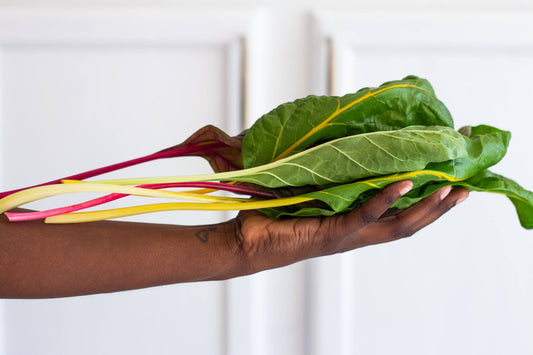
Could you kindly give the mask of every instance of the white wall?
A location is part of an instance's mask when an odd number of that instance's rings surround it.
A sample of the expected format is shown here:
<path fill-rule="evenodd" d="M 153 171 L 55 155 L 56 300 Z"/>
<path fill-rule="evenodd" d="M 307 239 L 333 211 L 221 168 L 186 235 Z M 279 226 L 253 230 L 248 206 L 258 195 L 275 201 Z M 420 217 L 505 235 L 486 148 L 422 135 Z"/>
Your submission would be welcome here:
<path fill-rule="evenodd" d="M 2 138 L 0 164 L 2 189 L 24 185 L 144 154 L 180 141 L 204 123 L 214 123 L 228 130 L 238 131 L 241 118 L 239 98 L 247 98 L 243 114 L 248 124 L 275 105 L 312 93 L 325 93 L 329 85 L 336 95 L 413 73 L 427 77 L 454 115 L 457 125 L 487 123 L 513 131 L 510 153 L 496 169 L 533 189 L 533 169 L 523 162 L 529 161 L 531 120 L 528 112 L 533 80 L 533 8 L 525 1 L 373 1 L 254 1 L 100 1 L 0 0 L 0 28 L 18 29 L 11 32 L 0 31 L 0 98 Z M 234 354 L 467 354 L 533 353 L 533 309 L 533 264 L 528 251 L 533 249 L 532 233 L 519 228 L 512 206 L 500 196 L 474 194 L 466 203 L 411 239 L 308 262 L 227 282 L 186 284 L 114 294 L 55 300 L 3 302 L 0 352 L 10 354 L 157 353 Z M 176 165 L 166 164 L 131 170 L 131 174 L 168 174 Z M 189 214 L 181 220 L 198 223 L 228 218 L 224 216 Z M 71 31 L 40 33 L 48 20 Z M 114 129 L 128 125 L 128 135 L 101 133 L 105 124 Z M 108 138 L 92 150 L 79 149 L 102 135 Z M 246 53 L 246 73 L 239 72 L 240 50 Z M 175 215 L 150 217 L 146 220 L 175 221 Z M 156 128 L 147 131 L 143 123 L 152 116 Z M 230 8 L 224 17 L 216 12 L 224 3 Z M 245 80 L 247 92 L 239 92 L 239 80 Z M 169 31 L 161 30 L 161 19 L 168 21 Z M 10 13 L 15 4 L 22 20 Z M 42 20 L 25 22 L 30 13 Z M 26 138 L 22 147 L 17 143 L 23 134 Z M 215 105 L 203 105 L 206 96 Z M 38 156 L 31 147 L 39 142 Z M 208 30 L 216 22 L 221 29 Z M 50 155 L 62 156 L 50 162 Z M 206 169 L 203 164 L 190 169 Z M 247 46 L 239 47 L 243 37 Z"/>

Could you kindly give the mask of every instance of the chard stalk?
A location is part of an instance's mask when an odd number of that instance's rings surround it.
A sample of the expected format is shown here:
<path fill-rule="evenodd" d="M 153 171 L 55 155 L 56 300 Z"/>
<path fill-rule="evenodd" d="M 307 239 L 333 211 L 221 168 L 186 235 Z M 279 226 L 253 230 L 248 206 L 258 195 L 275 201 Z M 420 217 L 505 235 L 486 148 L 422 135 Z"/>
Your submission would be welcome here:
<path fill-rule="evenodd" d="M 114 193 L 104 196 L 80 203 L 69 206 L 52 209 L 43 211 L 15 213 L 5 212 L 6 216 L 11 222 L 41 219 L 57 215 L 69 213 L 96 206 L 122 198 L 128 196 L 127 194 Z M 198 187 L 206 189 L 210 191 L 227 191 L 239 194 L 247 194 L 253 196 L 267 198 L 276 198 L 275 195 L 267 192 L 257 191 L 251 188 L 247 187 L 215 182 L 199 182 L 197 183 L 180 183 L 158 184 L 150 184 L 135 186 L 140 188 L 153 189 L 175 188 Z M 68 182 L 73 184 L 73 181 Z"/>
<path fill-rule="evenodd" d="M 240 201 L 246 201 L 249 199 L 215 196 L 207 196 L 199 194 L 187 192 L 157 191 L 159 190 L 127 186 L 123 186 L 83 182 L 70 184 L 60 184 L 34 187 L 14 193 L 2 199 L 0 205 L 0 214 L 11 209 L 30 202 L 49 197 L 61 194 L 80 192 L 103 192 L 162 198 L 179 199 L 189 201 L 216 202 L 222 203 Z"/>
<path fill-rule="evenodd" d="M 223 146 L 223 143 L 211 143 L 198 146 L 192 146 L 179 149 L 167 149 L 142 157 L 133 159 L 103 167 L 91 170 L 81 173 L 43 183 L 24 188 L 15 189 L 10 191 L 0 192 L 0 198 L 2 198 L 17 192 L 30 188 L 50 185 L 59 184 L 64 180 L 84 180 L 107 173 L 143 163 L 160 159 L 189 155 L 200 152 L 209 151 Z"/>
<path fill-rule="evenodd" d="M 197 210 L 220 211 L 250 210 L 264 208 L 280 207 L 309 201 L 313 198 L 297 197 L 283 198 L 257 201 L 251 200 L 239 202 L 239 201 L 223 203 L 218 202 L 210 203 L 190 203 L 185 202 L 171 203 L 161 203 L 113 209 L 107 210 L 87 212 L 69 213 L 46 218 L 45 223 L 75 223 L 95 221 L 129 216 L 154 212 L 185 210 Z"/>

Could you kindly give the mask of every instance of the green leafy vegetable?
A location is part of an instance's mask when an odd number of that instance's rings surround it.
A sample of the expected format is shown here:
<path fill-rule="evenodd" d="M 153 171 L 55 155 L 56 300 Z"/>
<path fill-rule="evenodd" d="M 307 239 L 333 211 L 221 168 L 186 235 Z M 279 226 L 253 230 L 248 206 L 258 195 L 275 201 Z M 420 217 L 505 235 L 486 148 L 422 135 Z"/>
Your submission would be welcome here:
<path fill-rule="evenodd" d="M 248 182 L 270 188 L 294 186 L 341 184 L 373 176 L 424 169 L 430 163 L 446 162 L 447 173 L 453 173 L 453 165 L 447 163 L 457 158 L 467 157 L 469 146 L 473 146 L 476 154 L 479 146 L 470 143 L 468 138 L 447 127 L 438 127 L 411 126 L 400 130 L 370 133 L 345 137 L 330 141 L 277 161 L 252 168 L 206 175 L 139 178 L 106 180 L 97 181 L 101 184 L 134 185 L 150 183 L 188 182 L 197 181 L 211 181 L 215 180 Z M 501 135 L 505 136 L 506 132 L 500 131 Z M 505 149 L 504 145 L 500 144 L 501 148 Z M 493 144 L 499 143 L 494 139 Z"/>
<path fill-rule="evenodd" d="M 515 206 L 521 224 L 526 228 L 533 228 L 533 193 L 524 189 L 514 181 L 486 170 L 500 161 L 506 153 L 511 133 L 486 125 L 465 127 L 455 132 L 450 113 L 435 95 L 432 87 L 426 80 L 411 76 L 402 80 L 388 82 L 376 88 L 368 88 L 341 97 L 311 96 L 281 105 L 259 119 L 245 135 L 241 145 L 241 137 L 231 137 L 211 126 L 201 129 L 185 142 L 169 149 L 179 151 L 181 155 L 199 155 L 209 160 L 215 173 L 201 175 L 121 179 L 37 187 L 11 194 L 0 200 L 0 212 L 37 199 L 63 193 L 79 191 L 94 191 L 120 193 L 122 198 L 128 193 L 149 196 L 159 196 L 198 202 L 178 202 L 155 204 L 110 210 L 61 214 L 108 201 L 111 196 L 76 205 L 42 212 L 36 216 L 50 216 L 45 220 L 50 223 L 62 223 L 95 220 L 163 210 L 199 209 L 226 210 L 259 209 L 271 217 L 332 215 L 352 210 L 391 183 L 406 179 L 412 180 L 415 187 L 395 204 L 396 208 L 406 208 L 445 185 L 462 186 L 472 191 L 492 192 L 506 195 Z M 168 184 L 159 186 L 211 186 L 215 188 L 182 192 L 159 191 L 120 186 L 127 185 L 157 186 L 150 184 Z M 219 185 L 220 189 L 256 196 L 252 199 L 202 196 L 218 190 L 213 181 L 225 181 L 231 184 Z M 10 218 L 22 220 L 29 217 L 10 214 Z"/>
<path fill-rule="evenodd" d="M 316 143 L 347 136 L 371 132 L 395 130 L 413 125 L 453 127 L 453 120 L 447 108 L 436 98 L 432 87 L 427 80 L 409 76 L 402 80 L 387 82 L 376 88 L 364 88 L 355 93 L 340 97 L 332 96 L 311 96 L 281 105 L 259 119 L 250 129 L 244 138 L 242 152 L 243 166 L 247 168 L 265 164 L 285 157 L 300 151 Z"/>

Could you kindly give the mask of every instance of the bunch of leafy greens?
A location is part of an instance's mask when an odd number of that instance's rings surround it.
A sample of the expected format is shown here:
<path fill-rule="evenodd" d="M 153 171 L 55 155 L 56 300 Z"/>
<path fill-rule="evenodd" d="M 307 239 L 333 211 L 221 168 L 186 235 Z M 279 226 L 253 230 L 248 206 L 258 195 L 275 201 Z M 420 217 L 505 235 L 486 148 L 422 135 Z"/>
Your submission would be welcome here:
<path fill-rule="evenodd" d="M 311 96 L 281 105 L 259 119 L 244 136 L 230 137 L 212 126 L 204 127 L 183 143 L 152 155 L 148 159 L 184 155 L 198 155 L 207 158 L 216 173 L 203 175 L 110 180 L 93 182 L 57 183 L 5 193 L 6 197 L 0 200 L 0 210 L 4 211 L 27 202 L 61 193 L 83 191 L 114 192 L 106 197 L 68 207 L 32 214 L 36 218 L 48 217 L 46 222 L 59 223 L 95 220 L 163 210 L 189 209 L 226 210 L 259 209 L 271 217 L 292 216 L 327 216 L 352 210 L 390 183 L 406 179 L 413 181 L 414 188 L 394 205 L 404 209 L 445 185 L 463 186 L 472 191 L 494 192 L 506 195 L 514 205 L 523 228 L 533 228 L 533 193 L 524 189 L 514 181 L 486 170 L 502 159 L 507 150 L 511 133 L 489 126 L 464 127 L 456 132 L 450 112 L 437 97 L 428 81 L 411 75 L 402 80 L 387 82 L 376 88 L 366 88 L 344 96 Z M 129 194 L 190 200 L 197 202 L 163 203 L 100 211 L 72 213 L 77 210 L 97 205 Z M 222 197 L 209 195 L 218 189 L 250 195 L 251 199 Z M 205 189 L 184 192 L 162 191 L 164 187 L 192 187 Z M 115 166 L 95 170 L 95 174 L 112 170 Z M 9 217 L 15 221 L 18 214 L 10 213 Z M 21 215 L 20 220 L 31 219 Z"/>

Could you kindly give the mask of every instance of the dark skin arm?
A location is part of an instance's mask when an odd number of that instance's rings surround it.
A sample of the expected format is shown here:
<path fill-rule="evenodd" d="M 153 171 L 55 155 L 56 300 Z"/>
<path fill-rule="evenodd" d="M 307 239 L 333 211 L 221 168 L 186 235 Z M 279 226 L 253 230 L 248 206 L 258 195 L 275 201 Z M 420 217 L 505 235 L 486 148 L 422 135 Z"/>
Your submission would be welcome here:
<path fill-rule="evenodd" d="M 348 214 L 322 218 L 296 218 L 273 220 L 256 211 L 241 212 L 235 219 L 215 225 L 183 226 L 110 221 L 63 225 L 44 225 L 41 221 L 9 223 L 3 215 L 0 221 L 0 298 L 38 298 L 59 297 L 111 292 L 184 282 L 229 279 L 291 264 L 306 259 L 343 252 L 370 245 L 387 242 L 409 236 L 431 223 L 469 195 L 465 189 L 442 189 L 411 207 L 393 215 L 388 209 L 400 196 L 408 191 L 412 184 L 408 180 L 391 185 L 360 207 Z"/>

